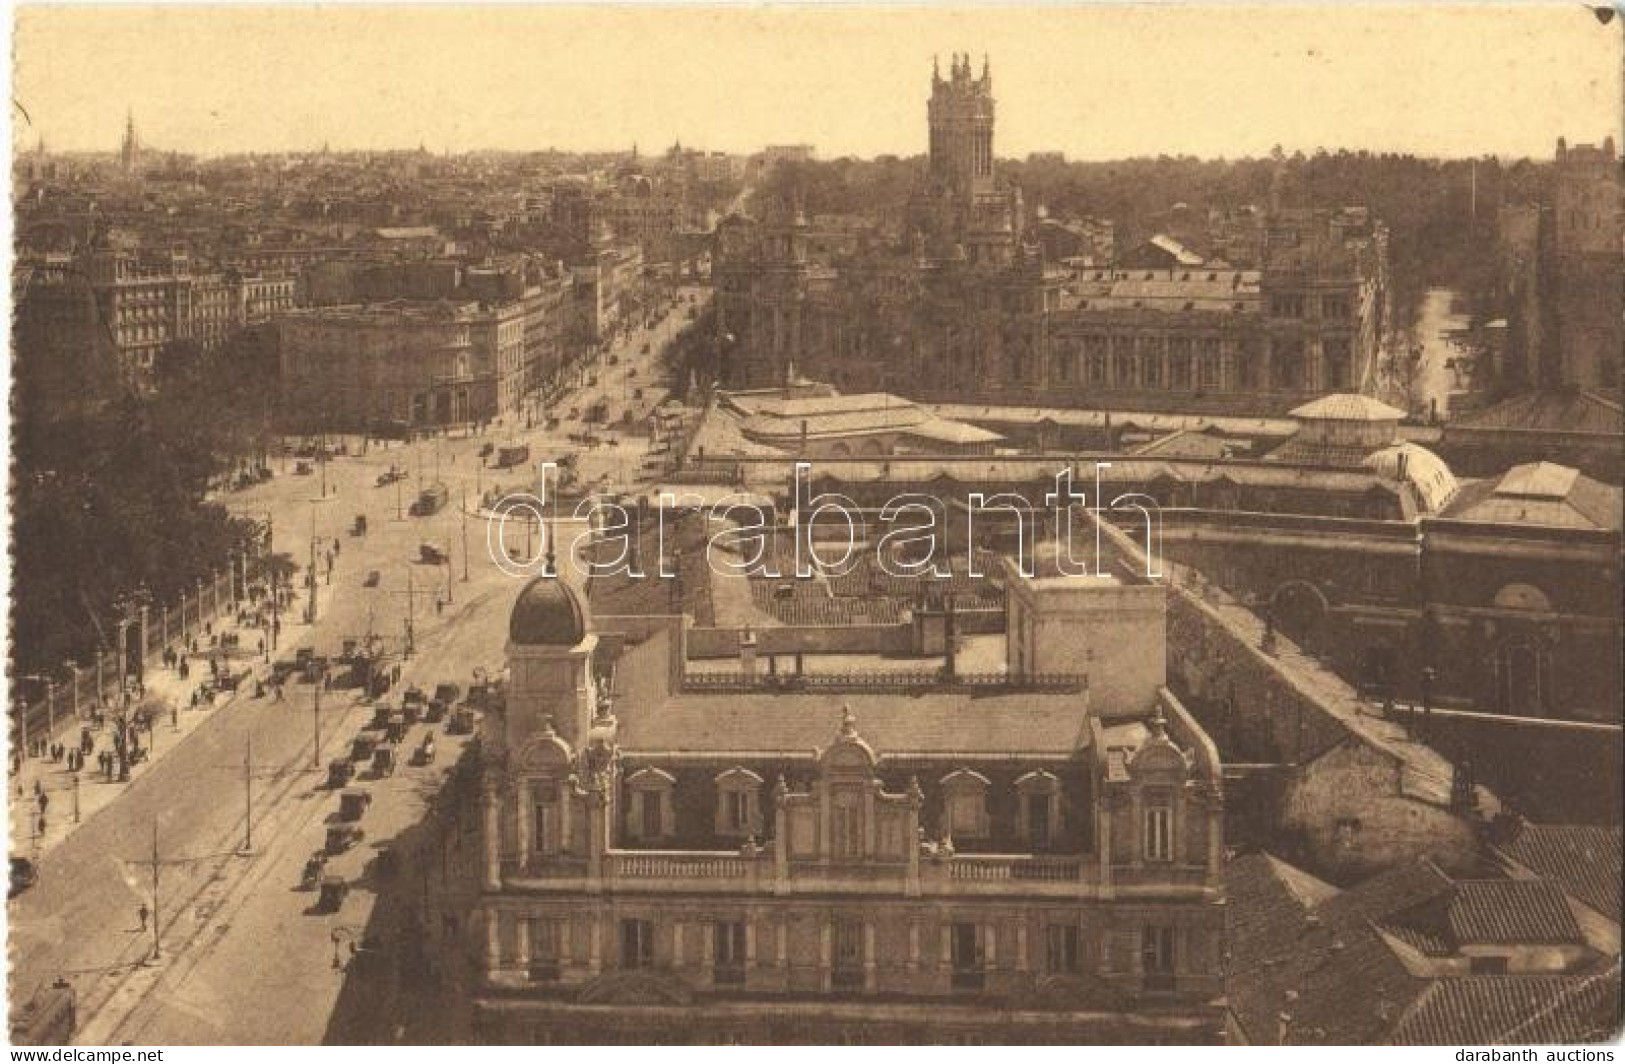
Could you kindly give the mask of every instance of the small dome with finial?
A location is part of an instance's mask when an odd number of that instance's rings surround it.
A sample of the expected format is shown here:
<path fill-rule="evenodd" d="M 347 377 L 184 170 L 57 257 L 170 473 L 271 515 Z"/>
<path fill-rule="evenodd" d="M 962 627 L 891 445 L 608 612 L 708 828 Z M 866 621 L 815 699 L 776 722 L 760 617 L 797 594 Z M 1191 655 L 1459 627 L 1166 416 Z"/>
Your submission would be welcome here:
<path fill-rule="evenodd" d="M 509 638 L 514 645 L 572 647 L 580 643 L 587 633 L 587 609 L 574 589 L 557 577 L 539 576 L 530 581 L 517 598 L 510 614 Z"/>

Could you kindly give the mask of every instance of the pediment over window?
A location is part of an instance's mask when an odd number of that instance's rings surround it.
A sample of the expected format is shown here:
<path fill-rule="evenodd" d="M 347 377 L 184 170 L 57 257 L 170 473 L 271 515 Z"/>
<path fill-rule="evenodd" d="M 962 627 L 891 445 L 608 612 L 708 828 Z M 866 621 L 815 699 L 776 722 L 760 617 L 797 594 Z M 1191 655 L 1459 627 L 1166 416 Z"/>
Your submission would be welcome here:
<path fill-rule="evenodd" d="M 966 769 L 957 769 L 942 778 L 941 785 L 944 791 L 969 790 L 977 790 L 984 791 L 991 786 L 988 778 L 974 771 Z"/>
<path fill-rule="evenodd" d="M 549 726 L 526 742 L 518 755 L 517 763 L 521 771 L 528 773 L 554 774 L 573 765 L 574 754 L 569 744 Z"/>
<path fill-rule="evenodd" d="M 675 786 L 676 781 L 674 776 L 660 769 L 652 767 L 646 767 L 638 770 L 626 778 L 626 785 L 633 789 L 668 789 Z"/>
<path fill-rule="evenodd" d="M 757 774 L 741 767 L 734 767 L 726 770 L 715 777 L 715 782 L 718 787 L 748 787 L 757 788 L 763 785 L 763 779 Z"/>
<path fill-rule="evenodd" d="M 1059 789 L 1061 781 L 1053 774 L 1044 770 L 1038 770 L 1024 774 L 1015 781 L 1015 787 L 1019 793 L 1051 793 Z"/>

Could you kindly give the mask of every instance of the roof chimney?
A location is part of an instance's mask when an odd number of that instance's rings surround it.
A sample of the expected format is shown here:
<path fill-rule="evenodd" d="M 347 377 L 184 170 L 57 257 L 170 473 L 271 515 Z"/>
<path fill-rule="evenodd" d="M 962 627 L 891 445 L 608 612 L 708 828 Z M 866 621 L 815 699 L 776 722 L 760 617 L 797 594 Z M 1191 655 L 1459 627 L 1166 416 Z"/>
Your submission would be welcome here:
<path fill-rule="evenodd" d="M 741 671 L 747 685 L 755 682 L 757 669 L 757 638 L 752 628 L 747 625 L 739 634 L 739 644 Z"/>

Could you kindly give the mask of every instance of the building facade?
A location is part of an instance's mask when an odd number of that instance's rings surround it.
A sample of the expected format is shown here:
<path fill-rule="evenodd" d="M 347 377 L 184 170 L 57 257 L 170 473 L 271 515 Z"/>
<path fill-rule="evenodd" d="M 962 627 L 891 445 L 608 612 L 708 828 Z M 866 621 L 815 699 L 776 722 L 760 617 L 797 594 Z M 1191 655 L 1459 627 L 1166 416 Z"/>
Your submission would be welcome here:
<path fill-rule="evenodd" d="M 606 641 L 570 588 L 544 576 L 521 592 L 510 618 L 507 704 L 485 718 L 484 954 L 475 1007 L 481 1037 L 503 1043 L 1200 1042 L 1221 1037 L 1222 782 L 1213 746 L 1155 676 L 1138 675 L 1108 708 L 1076 677 L 999 684 L 976 693 L 951 684 L 901 695 L 783 693 L 754 671 L 753 645 L 742 647 L 745 680 L 728 691 L 683 683 L 681 627 L 651 620 L 636 645 L 618 632 Z"/>
<path fill-rule="evenodd" d="M 968 56 L 955 56 L 948 78 L 934 72 L 928 109 L 929 151 L 926 175 L 908 205 L 901 241 L 876 235 L 831 246 L 793 203 L 756 220 L 734 216 L 719 226 L 713 271 L 719 342 L 728 382 L 740 387 L 780 382 L 789 363 L 847 390 L 890 390 L 916 398 L 956 396 L 1032 404 L 1061 396 L 1066 405 L 1278 413 L 1324 391 L 1357 390 L 1370 380 L 1388 318 L 1387 230 L 1363 211 L 1280 211 L 1256 218 L 1234 242 L 1250 265 L 1167 255 L 1105 269 L 1096 239 L 1067 238 L 1050 222 L 1029 229 L 1020 191 L 1000 184 L 994 154 L 995 105 L 989 68 L 974 77 Z"/>
<path fill-rule="evenodd" d="M 487 343 L 475 345 L 478 305 L 395 304 L 300 310 L 279 319 L 281 368 L 284 395 L 292 420 L 326 428 L 359 431 L 390 424 L 421 427 L 468 423 L 495 414 L 498 383 L 494 356 L 513 352 L 511 337 L 506 348 L 499 342 L 500 326 L 489 320 L 482 332 Z"/>

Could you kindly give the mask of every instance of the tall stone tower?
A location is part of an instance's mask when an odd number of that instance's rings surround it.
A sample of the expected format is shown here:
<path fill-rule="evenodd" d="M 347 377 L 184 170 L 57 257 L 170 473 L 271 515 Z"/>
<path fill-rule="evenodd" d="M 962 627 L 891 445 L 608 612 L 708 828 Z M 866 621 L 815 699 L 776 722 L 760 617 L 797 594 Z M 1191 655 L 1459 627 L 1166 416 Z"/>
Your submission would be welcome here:
<path fill-rule="evenodd" d="M 926 254 L 978 266 L 1008 266 L 1020 229 L 1020 205 L 1017 193 L 1000 187 L 996 179 L 993 137 L 995 114 L 990 68 L 985 57 L 980 77 L 972 73 L 970 55 L 954 54 L 946 79 L 934 61 L 931 96 L 928 102 L 929 154 L 926 178 L 910 206 L 912 225 Z"/>
<path fill-rule="evenodd" d="M 133 120 L 133 110 L 127 113 L 127 121 L 120 152 L 120 164 L 123 175 L 127 178 L 136 177 L 139 164 L 140 148 Z"/>
<path fill-rule="evenodd" d="M 1555 171 L 1554 234 L 1557 341 L 1562 385 L 1611 393 L 1622 384 L 1622 353 L 1625 349 L 1625 295 L 1618 280 L 1625 263 L 1625 182 L 1613 139 L 1609 137 L 1599 146 L 1558 141 Z"/>
<path fill-rule="evenodd" d="M 928 103 L 930 179 L 935 189 L 949 192 L 966 201 L 979 192 L 990 192 L 994 186 L 993 140 L 995 109 L 988 61 L 985 57 L 981 78 L 972 76 L 970 55 L 952 56 L 950 75 L 945 80 L 934 62 L 931 98 Z"/>

